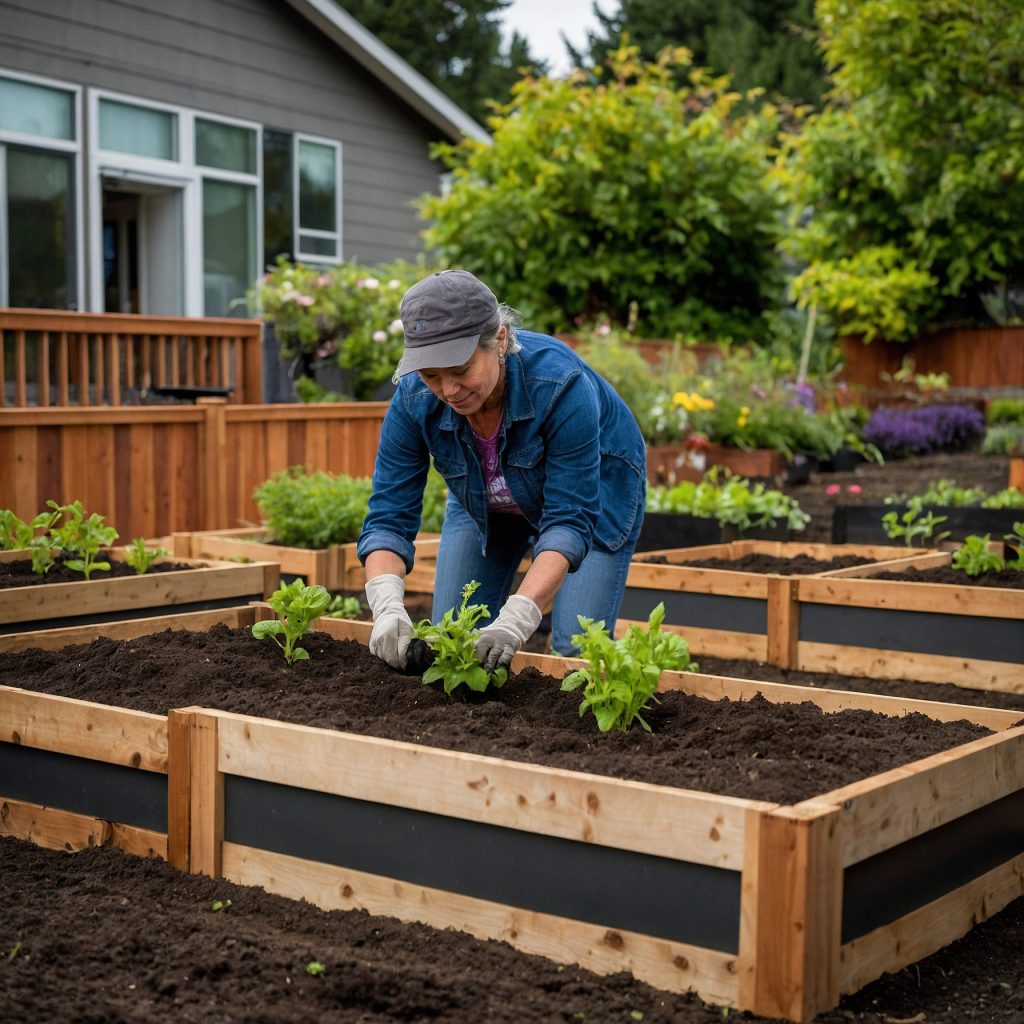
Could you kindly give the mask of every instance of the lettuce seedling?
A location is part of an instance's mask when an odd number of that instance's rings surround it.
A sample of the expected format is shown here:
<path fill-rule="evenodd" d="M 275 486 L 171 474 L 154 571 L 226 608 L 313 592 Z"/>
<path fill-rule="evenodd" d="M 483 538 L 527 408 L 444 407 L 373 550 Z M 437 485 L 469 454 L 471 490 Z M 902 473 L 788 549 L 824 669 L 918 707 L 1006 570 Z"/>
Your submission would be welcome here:
<path fill-rule="evenodd" d="M 1004 535 L 1004 538 L 1014 555 L 1006 561 L 1006 567 L 1024 572 L 1024 522 L 1014 522 L 1011 533 Z"/>
<path fill-rule="evenodd" d="M 126 563 L 136 570 L 137 574 L 141 575 L 147 572 L 155 560 L 162 556 L 166 556 L 170 553 L 161 547 L 154 550 L 146 549 L 144 537 L 138 537 L 133 539 L 131 546 L 126 548 L 124 558 Z"/>
<path fill-rule="evenodd" d="M 270 636 L 282 649 L 286 660 L 289 664 L 310 658 L 308 652 L 296 643 L 308 631 L 312 621 L 323 614 L 330 602 L 330 595 L 324 587 L 319 585 L 309 586 L 304 584 L 300 578 L 289 584 L 282 584 L 270 598 L 268 603 L 278 616 L 277 620 L 266 620 L 255 623 L 251 628 L 253 636 L 260 640 Z"/>
<path fill-rule="evenodd" d="M 882 516 L 882 525 L 888 537 L 894 540 L 902 539 L 908 547 L 914 546 L 914 540 L 921 537 L 922 545 L 930 540 L 936 544 L 950 535 L 946 530 L 935 535 L 935 528 L 947 520 L 947 516 L 937 516 L 930 510 L 922 515 L 923 509 L 921 503 L 912 499 L 906 511 L 900 516 L 895 510 Z"/>
<path fill-rule="evenodd" d="M 1001 555 L 989 549 L 990 539 L 989 533 L 982 536 L 974 535 L 967 536 L 961 546 L 953 555 L 950 563 L 953 568 L 964 571 L 968 576 L 973 577 L 992 571 L 997 572 L 1003 569 L 1006 563 Z"/>
<path fill-rule="evenodd" d="M 589 709 L 595 715 L 600 731 L 627 731 L 636 719 L 647 732 L 651 728 L 640 714 L 655 697 L 662 671 L 666 669 L 697 671 L 699 666 L 690 659 L 688 644 L 682 636 L 660 629 L 665 615 L 664 603 L 659 603 L 650 613 L 647 629 L 631 624 L 625 636 L 616 641 L 612 640 L 603 622 L 578 616 L 583 632 L 572 637 L 580 649 L 580 655 L 589 665 L 566 676 L 561 685 L 562 691 L 574 691 L 585 684 L 580 712 L 581 718 Z"/>
<path fill-rule="evenodd" d="M 59 527 L 51 529 L 53 540 L 65 555 L 64 564 L 72 570 L 82 572 L 88 581 L 92 571 L 110 571 L 110 562 L 96 560 L 100 550 L 112 544 L 119 535 L 113 527 L 103 526 L 105 517 L 93 513 L 86 519 L 82 502 L 78 500 L 69 505 L 59 505 L 50 499 L 47 506 L 66 517 Z"/>
<path fill-rule="evenodd" d="M 435 653 L 434 663 L 423 673 L 422 680 L 425 685 L 442 679 L 445 693 L 449 695 L 462 683 L 475 692 L 485 692 L 489 686 L 501 687 L 507 679 L 507 671 L 503 666 L 489 674 L 479 663 L 475 654 L 475 646 L 478 637 L 474 627 L 480 619 L 490 614 L 486 605 L 469 605 L 469 599 L 481 584 L 477 581 L 469 581 L 462 590 L 462 602 L 457 615 L 451 610 L 445 612 L 440 623 L 435 625 L 429 620 L 422 620 L 413 627 L 414 637 L 425 641 Z"/>
<path fill-rule="evenodd" d="M 350 620 L 358 619 L 365 606 L 356 596 L 344 596 L 339 594 L 334 596 L 324 614 L 327 617 Z"/>
<path fill-rule="evenodd" d="M 28 548 L 35 537 L 37 528 L 47 531 L 59 517 L 58 513 L 40 513 L 27 523 L 20 519 L 11 509 L 0 509 L 0 550 L 19 550 Z"/>

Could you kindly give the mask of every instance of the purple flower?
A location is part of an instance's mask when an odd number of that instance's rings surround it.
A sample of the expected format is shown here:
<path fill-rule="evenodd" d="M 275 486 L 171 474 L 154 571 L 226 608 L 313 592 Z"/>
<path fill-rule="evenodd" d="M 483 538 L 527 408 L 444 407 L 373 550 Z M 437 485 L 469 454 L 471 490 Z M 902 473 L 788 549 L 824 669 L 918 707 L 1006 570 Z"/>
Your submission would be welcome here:
<path fill-rule="evenodd" d="M 984 433 L 984 420 L 982 414 L 972 406 L 951 404 L 936 404 L 901 408 L 880 406 L 874 410 L 864 428 L 863 438 L 889 455 L 898 456 L 964 448 Z"/>

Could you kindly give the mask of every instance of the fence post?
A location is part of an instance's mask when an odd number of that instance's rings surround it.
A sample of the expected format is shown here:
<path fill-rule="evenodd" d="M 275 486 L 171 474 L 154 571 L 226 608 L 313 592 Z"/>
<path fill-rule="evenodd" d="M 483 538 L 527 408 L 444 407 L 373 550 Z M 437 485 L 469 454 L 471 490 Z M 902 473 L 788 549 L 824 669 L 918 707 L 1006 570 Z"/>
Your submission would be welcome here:
<path fill-rule="evenodd" d="M 199 398 L 196 404 L 203 409 L 203 434 L 200 445 L 201 464 L 198 475 L 202 491 L 200 503 L 203 530 L 227 528 L 226 490 L 226 418 L 227 398 Z"/>

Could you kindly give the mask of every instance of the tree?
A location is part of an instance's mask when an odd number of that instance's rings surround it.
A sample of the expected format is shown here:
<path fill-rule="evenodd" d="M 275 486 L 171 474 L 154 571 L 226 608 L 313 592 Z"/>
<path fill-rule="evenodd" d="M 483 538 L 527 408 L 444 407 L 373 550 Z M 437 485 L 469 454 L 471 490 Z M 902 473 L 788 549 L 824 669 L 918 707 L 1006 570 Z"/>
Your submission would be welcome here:
<path fill-rule="evenodd" d="M 607 76 L 594 81 L 578 72 L 565 79 L 527 78 L 514 87 L 514 98 L 492 118 L 492 144 L 470 140 L 434 148 L 453 172 L 448 194 L 423 199 L 420 210 L 432 225 L 423 236 L 443 260 L 480 274 L 501 297 L 521 309 L 531 327 L 560 331 L 600 317 L 650 336 L 746 337 L 763 329 L 762 314 L 776 302 L 780 279 L 775 243 L 780 211 L 767 178 L 768 146 L 778 126 L 771 108 L 738 113 L 741 96 L 687 64 L 684 52 L 666 52 L 654 65 L 640 61 L 634 47 L 610 55 Z M 689 71 L 690 84 L 676 84 Z"/>
<path fill-rule="evenodd" d="M 694 63 L 718 74 L 729 74 L 734 88 L 742 92 L 756 87 L 800 103 L 820 104 L 824 83 L 824 67 L 815 46 L 817 32 L 812 0 L 705 0 L 623 0 L 617 12 L 606 16 L 595 3 L 593 9 L 599 25 L 597 32 L 588 32 L 587 47 L 582 53 L 567 45 L 576 67 L 585 68 L 604 63 L 610 53 L 620 46 L 625 33 L 643 57 L 651 61 L 663 48 L 684 46 L 692 52 Z"/>
<path fill-rule="evenodd" d="M 528 42 L 515 32 L 504 48 L 500 15 L 512 0 L 421 0 L 417 3 L 399 2 L 395 0 L 339 0 L 342 6 L 366 28 L 397 53 L 476 120 L 483 123 L 491 112 L 491 101 L 502 103 L 510 98 L 512 85 L 521 77 L 521 68 L 533 74 L 546 72 L 546 65 L 530 56 Z"/>
<path fill-rule="evenodd" d="M 1024 284 L 1024 4 L 1010 0 L 819 0 L 818 9 L 828 64 L 835 69 L 828 107 L 786 140 L 781 173 L 800 217 L 787 246 L 809 269 L 794 282 L 798 299 L 832 313 L 845 333 L 878 334 L 891 340 L 912 337 L 929 325 L 985 322 L 989 294 Z"/>

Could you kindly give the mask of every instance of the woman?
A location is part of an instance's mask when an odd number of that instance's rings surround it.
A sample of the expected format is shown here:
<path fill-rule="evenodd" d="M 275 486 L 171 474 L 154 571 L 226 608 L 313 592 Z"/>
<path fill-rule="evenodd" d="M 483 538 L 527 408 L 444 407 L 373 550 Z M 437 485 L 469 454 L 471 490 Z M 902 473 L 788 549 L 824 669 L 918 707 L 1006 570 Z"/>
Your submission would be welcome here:
<path fill-rule="evenodd" d="M 408 289 L 400 308 L 406 347 L 395 376 L 399 384 L 383 423 L 369 507 L 357 549 L 367 575 L 366 593 L 375 619 L 369 649 L 397 669 L 404 669 L 413 626 L 404 606 L 404 575 L 411 568 L 430 458 L 446 481 L 448 497 L 437 562 L 432 619 L 459 605 L 463 586 L 472 579 L 481 584 L 472 601 L 486 605 L 494 616 L 481 628 L 475 654 L 487 670 L 507 664 L 540 624 L 543 606 L 552 599 L 552 648 L 563 655 L 577 652 L 570 637 L 579 631 L 577 615 L 603 620 L 613 630 L 643 515 L 646 479 L 644 442 L 631 411 L 611 387 L 566 346 L 551 337 L 516 330 L 517 313 L 499 304 L 490 289 L 467 271 L 451 270 L 429 276 Z M 515 594 L 509 594 L 521 558 L 532 547 L 532 563 Z"/>

